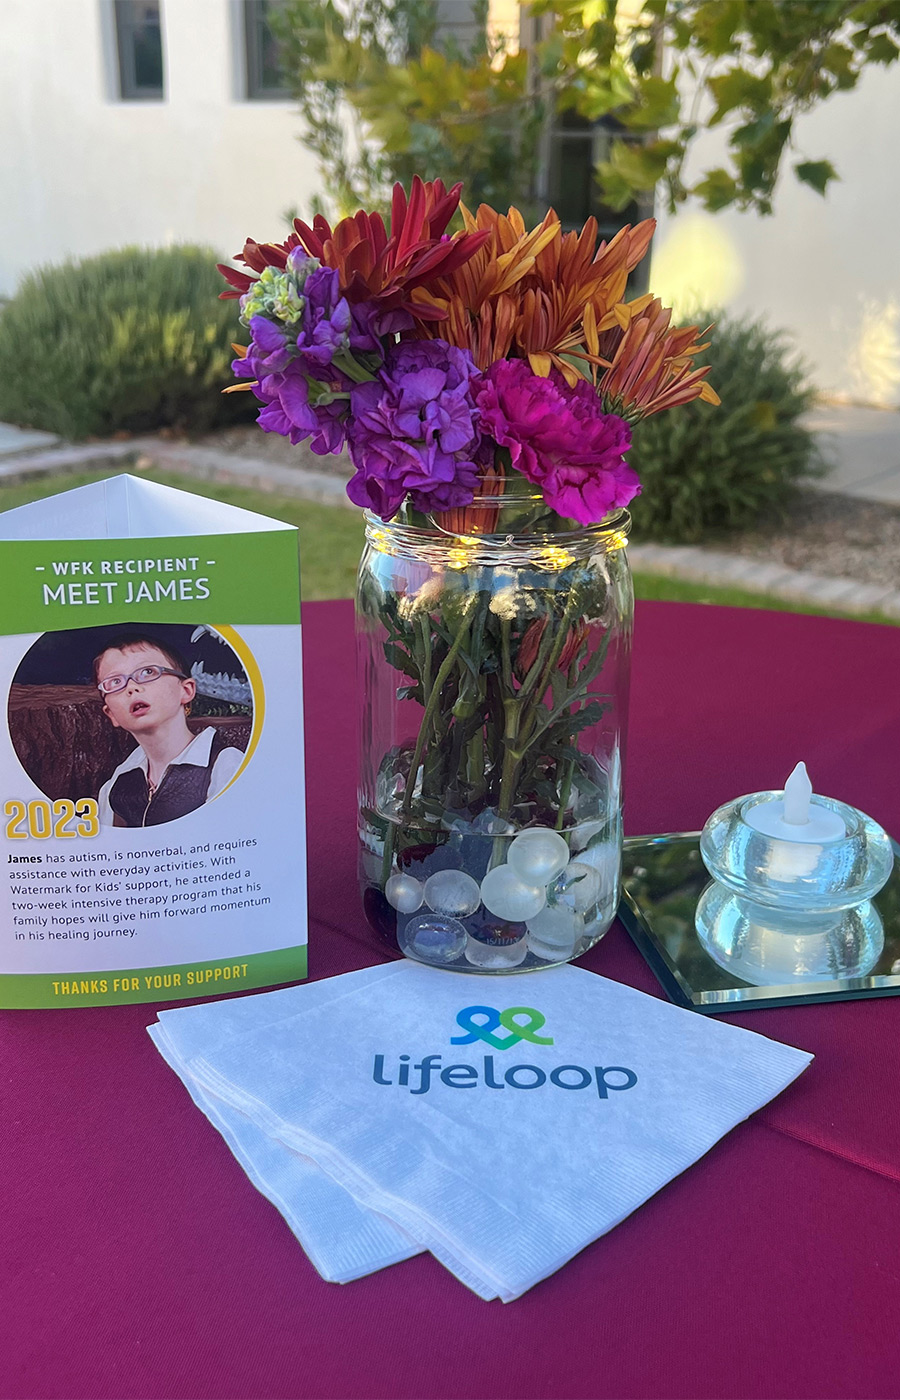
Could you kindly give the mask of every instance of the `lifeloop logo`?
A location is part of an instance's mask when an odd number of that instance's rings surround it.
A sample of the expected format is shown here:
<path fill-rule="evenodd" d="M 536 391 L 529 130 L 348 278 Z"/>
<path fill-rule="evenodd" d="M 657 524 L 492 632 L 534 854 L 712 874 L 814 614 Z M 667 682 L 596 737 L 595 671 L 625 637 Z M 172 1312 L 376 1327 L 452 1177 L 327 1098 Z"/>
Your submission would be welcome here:
<path fill-rule="evenodd" d="M 463 1045 L 472 1044 L 479 1040 L 498 1050 L 506 1050 L 524 1040 L 537 1045 L 553 1045 L 553 1038 L 537 1035 L 538 1031 L 545 1025 L 545 1017 L 536 1009 L 529 1007 L 514 1007 L 501 1011 L 488 1006 L 474 1005 L 461 1009 L 456 1018 L 458 1024 L 467 1034 L 451 1037 L 451 1044 Z M 502 1026 L 508 1034 L 500 1037 L 494 1034 Z M 524 1026 L 518 1022 L 523 1017 L 528 1018 Z M 476 1021 L 476 1016 L 484 1019 Z"/>
<path fill-rule="evenodd" d="M 571 1062 L 550 1067 L 544 1064 L 516 1064 L 501 1068 L 495 1065 L 493 1054 L 484 1054 L 480 1066 L 463 1063 L 442 1065 L 442 1054 L 424 1055 L 418 1063 L 412 1064 L 409 1052 L 395 1056 L 375 1055 L 372 1076 L 374 1083 L 383 1086 L 396 1086 L 414 1095 L 428 1094 L 435 1085 L 452 1090 L 473 1089 L 529 1091 L 549 1085 L 565 1091 L 577 1091 L 594 1087 L 599 1100 L 608 1100 L 611 1094 L 631 1089 L 638 1083 L 635 1071 L 620 1065 L 594 1066 L 590 1069 Z M 490 1006 L 472 1005 L 459 1010 L 455 1020 L 464 1034 L 449 1037 L 451 1045 L 470 1045 L 480 1042 L 494 1050 L 503 1052 L 525 1041 L 539 1048 L 554 1045 L 553 1037 L 538 1034 L 546 1023 L 545 1015 L 531 1007 L 512 1007 L 501 1011 Z"/>

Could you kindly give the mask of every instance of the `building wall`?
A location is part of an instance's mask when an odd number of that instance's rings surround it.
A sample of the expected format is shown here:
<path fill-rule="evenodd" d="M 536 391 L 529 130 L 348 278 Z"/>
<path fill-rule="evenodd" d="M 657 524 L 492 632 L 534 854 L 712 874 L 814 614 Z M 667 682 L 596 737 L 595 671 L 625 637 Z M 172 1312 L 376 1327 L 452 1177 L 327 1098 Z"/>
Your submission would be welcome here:
<path fill-rule="evenodd" d="M 796 124 L 797 159 L 830 158 L 841 176 L 824 199 L 786 172 L 780 179 L 772 217 L 725 211 L 710 216 L 689 205 L 673 217 L 660 212 L 651 271 L 651 287 L 687 315 L 699 306 L 723 305 L 738 313 L 764 314 L 772 326 L 786 328 L 812 368 L 814 381 L 824 393 L 847 400 L 900 408 L 900 261 L 897 229 L 900 225 L 900 178 L 896 151 L 900 124 L 900 68 L 868 69 L 855 91 L 836 95 Z M 697 140 L 691 170 L 699 171 L 720 163 L 722 147 L 719 133 L 706 132 Z"/>
<path fill-rule="evenodd" d="M 241 98 L 242 14 L 235 0 L 163 0 L 165 101 L 120 101 L 115 95 L 115 44 L 109 0 L 0 0 L 0 296 L 10 296 L 22 274 L 40 264 L 127 244 L 161 245 L 176 241 L 208 242 L 221 254 L 233 254 L 248 236 L 281 238 L 287 230 L 283 215 L 291 207 L 307 213 L 319 182 L 313 158 L 296 139 L 301 122 L 290 101 L 246 101 Z"/>

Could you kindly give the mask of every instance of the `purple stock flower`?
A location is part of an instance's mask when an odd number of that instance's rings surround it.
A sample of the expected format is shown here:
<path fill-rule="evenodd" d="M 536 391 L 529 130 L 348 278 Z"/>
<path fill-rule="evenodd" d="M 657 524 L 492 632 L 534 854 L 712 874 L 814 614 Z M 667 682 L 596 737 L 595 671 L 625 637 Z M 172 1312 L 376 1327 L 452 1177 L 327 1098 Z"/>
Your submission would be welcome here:
<path fill-rule="evenodd" d="M 252 340 L 246 357 L 233 362 L 232 367 L 237 377 L 259 379 L 268 374 L 280 372 L 288 363 L 293 351 L 282 326 L 261 315 L 253 315 L 249 324 Z"/>
<path fill-rule="evenodd" d="M 306 278 L 303 291 L 305 300 L 301 323 L 301 329 L 296 341 L 300 361 L 305 371 L 313 377 L 322 377 L 322 372 L 330 368 L 336 356 L 350 348 L 351 313 L 346 299 L 340 296 L 338 272 L 328 267 L 319 267 Z"/>
<path fill-rule="evenodd" d="M 354 386 L 351 392 L 351 415 L 347 430 L 348 443 L 356 471 L 347 488 L 350 499 L 389 520 L 409 493 L 416 510 L 441 511 L 469 504 L 474 496 L 479 474 L 475 454 L 480 444 L 479 415 L 471 393 L 479 375 L 469 354 L 440 340 L 406 341 L 390 349 L 376 380 Z"/>
<path fill-rule="evenodd" d="M 264 405 L 257 418 L 258 425 L 265 431 L 287 436 L 294 445 L 309 438 L 311 450 L 319 456 L 340 452 L 345 442 L 346 397 L 332 399 L 328 390 L 317 384 L 311 385 L 297 361 L 292 361 L 284 372 L 264 376 L 253 389 Z"/>
<path fill-rule="evenodd" d="M 625 506 L 640 490 L 638 476 L 623 458 L 631 443 L 630 426 L 616 415 L 604 413 L 596 391 L 587 380 L 581 380 L 573 389 L 555 369 L 549 378 L 537 377 L 524 360 L 501 360 L 492 364 L 478 386 L 475 395 L 484 433 L 509 450 L 513 466 L 541 490 L 549 506 L 560 514 L 586 525 L 599 521 L 615 509 Z"/>

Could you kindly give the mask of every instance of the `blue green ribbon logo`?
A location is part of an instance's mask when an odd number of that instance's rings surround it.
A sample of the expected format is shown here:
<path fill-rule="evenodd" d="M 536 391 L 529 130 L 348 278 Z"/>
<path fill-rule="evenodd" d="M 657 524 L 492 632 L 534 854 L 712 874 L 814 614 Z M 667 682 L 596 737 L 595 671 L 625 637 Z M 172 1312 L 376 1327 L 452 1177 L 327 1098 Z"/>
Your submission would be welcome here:
<path fill-rule="evenodd" d="M 545 1024 L 545 1017 L 536 1009 L 528 1007 L 512 1007 L 501 1012 L 492 1007 L 475 1005 L 464 1008 L 458 1014 L 456 1020 L 460 1027 L 465 1031 L 465 1035 L 451 1037 L 451 1044 L 467 1045 L 480 1040 L 497 1050 L 506 1050 L 524 1040 L 537 1045 L 550 1045 L 554 1043 L 552 1037 L 544 1037 L 536 1034 Z M 500 1038 L 493 1033 L 501 1027 L 509 1033 Z M 528 1018 L 523 1025 L 522 1018 Z"/>

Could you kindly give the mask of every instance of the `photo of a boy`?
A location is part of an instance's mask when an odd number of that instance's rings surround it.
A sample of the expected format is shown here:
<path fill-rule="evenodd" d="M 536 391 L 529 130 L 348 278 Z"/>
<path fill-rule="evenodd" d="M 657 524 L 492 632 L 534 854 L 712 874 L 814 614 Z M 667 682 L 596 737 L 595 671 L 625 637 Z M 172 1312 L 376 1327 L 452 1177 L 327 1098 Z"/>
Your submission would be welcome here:
<path fill-rule="evenodd" d="M 112 639 L 93 660 L 93 678 L 103 702 L 103 712 L 114 727 L 125 731 L 136 739 L 136 746 L 102 786 L 99 795 L 99 819 L 102 824 L 129 827 L 157 825 L 177 819 L 217 797 L 234 777 L 244 759 L 244 753 L 211 724 L 193 734 L 187 722 L 197 685 L 181 655 L 164 641 L 147 636 L 131 634 Z"/>

